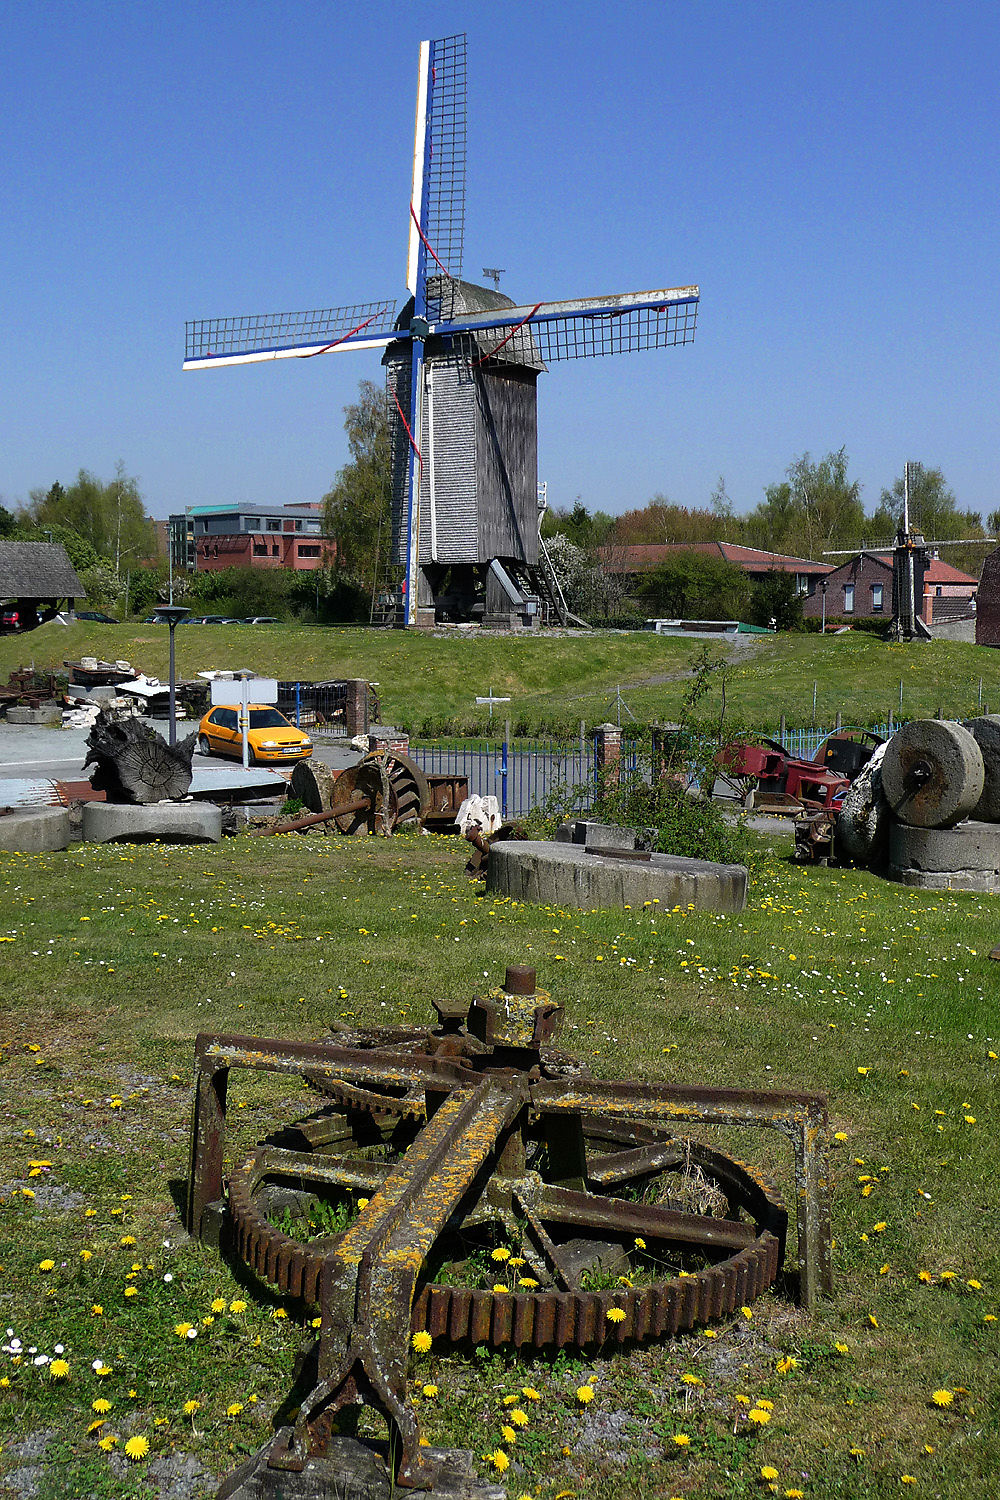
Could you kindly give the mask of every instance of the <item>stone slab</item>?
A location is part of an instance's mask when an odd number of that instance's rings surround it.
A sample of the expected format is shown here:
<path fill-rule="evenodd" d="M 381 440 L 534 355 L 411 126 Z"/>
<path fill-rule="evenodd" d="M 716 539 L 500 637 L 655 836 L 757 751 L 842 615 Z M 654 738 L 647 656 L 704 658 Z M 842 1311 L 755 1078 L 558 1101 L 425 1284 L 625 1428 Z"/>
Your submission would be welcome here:
<path fill-rule="evenodd" d="M 196 843 L 219 842 L 222 837 L 221 811 L 217 806 L 204 802 L 185 801 L 176 803 L 166 802 L 139 806 L 128 804 L 88 802 L 83 808 L 82 838 L 89 842 L 117 842 L 140 843 L 156 841 L 168 843 Z"/>
<path fill-rule="evenodd" d="M 10 852 L 33 853 L 64 849 L 69 845 L 71 832 L 69 811 L 64 807 L 17 809 L 0 817 L 0 849 Z M 2 783 L 0 783 L 0 802 L 2 802 Z"/>
<path fill-rule="evenodd" d="M 61 710 L 58 704 L 53 701 L 34 709 L 15 705 L 8 709 L 6 717 L 9 724 L 16 725 L 28 725 L 55 726 L 61 724 Z"/>
<path fill-rule="evenodd" d="M 613 852 L 601 855 L 576 844 L 536 841 L 493 843 L 487 869 L 487 890 L 537 904 L 580 908 L 619 907 L 641 908 L 654 902 L 666 908 L 678 906 L 721 912 L 741 912 L 746 904 L 748 877 L 744 867 L 653 853 L 649 860 L 616 859 Z"/>
<path fill-rule="evenodd" d="M 981 750 L 984 766 L 984 788 L 979 801 L 970 815 L 975 820 L 1000 823 L 1000 716 L 985 715 L 965 721 L 964 726 L 972 735 Z"/>
<path fill-rule="evenodd" d="M 554 841 L 600 849 L 621 849 L 632 850 L 649 847 L 649 836 L 641 829 L 607 824 L 590 820 L 576 819 L 565 822 L 556 829 Z"/>

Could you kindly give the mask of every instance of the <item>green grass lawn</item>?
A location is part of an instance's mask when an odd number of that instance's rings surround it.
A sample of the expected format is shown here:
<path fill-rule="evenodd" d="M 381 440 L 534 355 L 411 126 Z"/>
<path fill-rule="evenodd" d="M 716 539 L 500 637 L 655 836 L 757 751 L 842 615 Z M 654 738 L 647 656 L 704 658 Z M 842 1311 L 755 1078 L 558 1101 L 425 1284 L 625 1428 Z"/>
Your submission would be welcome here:
<path fill-rule="evenodd" d="M 791 867 L 780 848 L 754 874 L 748 911 L 738 917 L 647 911 L 581 913 L 495 901 L 464 880 L 462 847 L 442 839 L 360 840 L 292 837 L 197 848 L 83 846 L 44 856 L 0 855 L 0 969 L 6 1005 L 0 1059 L 0 1324 L 37 1354 L 0 1354 L 0 1479 L 39 1461 L 37 1498 L 150 1494 L 189 1457 L 217 1478 L 262 1442 L 289 1388 L 293 1359 L 316 1309 L 280 1302 L 267 1286 L 184 1236 L 176 1208 L 185 1173 L 193 1036 L 204 1028 L 315 1039 L 336 1019 L 430 1022 L 432 996 L 468 997 L 501 979 L 506 962 L 529 962 L 569 1012 L 561 1042 L 603 1076 L 827 1091 L 834 1142 L 835 1295 L 809 1317 L 777 1289 L 736 1320 L 614 1358 L 601 1352 L 518 1361 L 506 1352 L 433 1350 L 410 1367 L 422 1423 L 430 1441 L 472 1447 L 485 1474 L 487 1453 L 509 1452 L 508 1495 L 720 1500 L 766 1493 L 847 1496 L 995 1496 L 1000 1290 L 996 1227 L 997 968 L 986 956 L 997 940 L 997 902 L 981 897 L 909 891 L 860 872 Z M 229 1102 L 241 1144 L 274 1127 L 274 1091 L 248 1075 L 234 1075 Z M 776 1135 L 731 1135 L 728 1145 L 791 1189 L 786 1151 Z M 512 1446 L 501 1433 L 513 1408 L 528 1415 Z M 123 1448 L 131 1437 L 147 1439 L 150 1454 L 129 1465 Z M 68 1371 L 32 1362 L 59 1346 Z M 746 1420 L 761 1401 L 773 1403 L 766 1424 Z"/>
<path fill-rule="evenodd" d="M 524 637 L 448 634 L 283 626 L 181 627 L 176 633 L 178 674 L 185 677 L 207 668 L 246 666 L 283 680 L 364 677 L 378 682 L 384 716 L 416 733 L 473 732 L 488 729 L 487 711 L 474 700 L 490 690 L 512 700 L 497 709 L 497 730 L 507 716 L 527 732 L 556 730 L 573 737 L 581 719 L 592 725 L 614 716 L 617 685 L 635 718 L 644 723 L 676 718 L 702 644 L 641 632 Z M 747 639 L 749 643 L 729 652 L 726 692 L 727 718 L 773 731 L 782 711 L 790 728 L 812 722 L 813 684 L 817 684 L 817 723 L 828 726 L 839 710 L 848 724 L 884 723 L 891 708 L 898 716 L 901 681 L 904 716 L 968 716 L 978 711 L 980 678 L 985 702 L 1000 711 L 1000 656 L 989 648 L 943 641 L 891 646 L 860 632 L 839 636 L 795 635 Z M 109 626 L 80 621 L 67 628 L 52 622 L 27 635 L 0 637 L 0 680 L 21 663 L 53 668 L 85 654 L 126 659 L 154 676 L 167 677 L 168 639 L 166 627 Z M 721 699 L 717 683 L 706 711 L 717 716 Z M 715 643 L 713 653 L 722 660 L 727 649 Z"/>

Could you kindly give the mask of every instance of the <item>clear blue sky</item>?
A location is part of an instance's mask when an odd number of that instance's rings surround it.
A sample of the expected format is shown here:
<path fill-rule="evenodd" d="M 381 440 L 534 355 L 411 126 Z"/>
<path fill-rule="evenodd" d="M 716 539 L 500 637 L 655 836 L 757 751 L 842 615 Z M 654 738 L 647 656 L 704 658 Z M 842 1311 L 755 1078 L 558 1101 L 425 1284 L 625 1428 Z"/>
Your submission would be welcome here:
<path fill-rule="evenodd" d="M 846 447 L 870 509 L 908 457 L 942 467 L 962 506 L 988 511 L 1000 504 L 998 205 L 1000 201 L 1000 8 L 993 4 L 837 0 L 761 3 L 436 3 L 169 0 L 2 0 L 0 42 L 5 59 L 0 300 L 4 371 L 0 397 L 0 494 L 9 505 L 85 466 L 110 479 L 120 456 L 157 516 L 187 504 L 237 500 L 270 503 L 320 498 L 347 457 L 341 415 L 362 377 L 382 379 L 377 352 L 181 374 L 185 318 L 327 306 L 403 294 L 417 48 L 421 38 L 468 31 L 470 108 L 466 276 L 489 264 L 507 267 L 502 289 L 520 302 L 699 282 L 702 294 L 698 338 L 687 348 L 557 365 L 539 382 L 540 468 L 552 502 L 621 511 L 662 492 L 679 504 L 704 505 L 721 473 L 739 510 L 753 505 L 796 455 Z"/>

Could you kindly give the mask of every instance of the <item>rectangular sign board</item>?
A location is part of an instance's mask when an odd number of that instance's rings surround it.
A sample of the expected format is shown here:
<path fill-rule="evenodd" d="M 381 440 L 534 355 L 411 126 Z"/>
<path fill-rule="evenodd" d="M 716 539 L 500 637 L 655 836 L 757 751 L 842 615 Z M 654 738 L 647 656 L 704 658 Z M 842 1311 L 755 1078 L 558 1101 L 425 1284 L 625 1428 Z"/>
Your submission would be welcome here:
<path fill-rule="evenodd" d="M 211 701 L 213 706 L 222 705 L 240 706 L 243 701 L 262 704 L 276 704 L 278 697 L 278 685 L 276 679 L 253 678 L 246 680 L 220 679 L 216 678 L 211 681 Z M 245 701 L 243 695 L 244 681 L 247 694 Z"/>

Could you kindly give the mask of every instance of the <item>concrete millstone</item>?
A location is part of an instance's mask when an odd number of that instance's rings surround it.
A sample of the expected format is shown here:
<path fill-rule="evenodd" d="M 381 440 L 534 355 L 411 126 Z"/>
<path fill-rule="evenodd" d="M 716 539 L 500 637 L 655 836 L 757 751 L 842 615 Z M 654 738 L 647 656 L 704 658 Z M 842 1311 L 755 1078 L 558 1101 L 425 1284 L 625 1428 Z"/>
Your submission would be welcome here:
<path fill-rule="evenodd" d="M 955 722 L 934 720 L 915 720 L 899 729 L 890 740 L 881 763 L 882 788 L 895 818 L 913 827 L 944 828 L 958 823 L 975 809 L 983 794 L 985 777 L 983 756 L 975 739 L 968 729 Z M 919 780 L 915 777 L 922 767 L 927 771 L 926 779 Z"/>
<path fill-rule="evenodd" d="M 0 849 L 10 852 L 34 853 L 66 849 L 70 840 L 70 813 L 64 807 L 42 808 L 16 809 L 0 817 Z"/>
<path fill-rule="evenodd" d="M 222 821 L 220 808 L 210 803 L 197 801 L 169 802 L 142 805 L 94 802 L 85 803 L 83 811 L 82 838 L 89 842 L 117 842 L 140 843 L 158 841 L 168 843 L 205 843 L 222 841 Z"/>
<path fill-rule="evenodd" d="M 890 833 L 890 878 L 909 885 L 935 889 L 1000 892 L 1000 825 L 986 822 L 968 821 L 949 829 L 919 828 L 895 822 Z"/>
<path fill-rule="evenodd" d="M 587 909 L 612 906 L 640 908 L 655 901 L 665 908 L 693 905 L 698 909 L 722 912 L 742 912 L 746 903 L 748 878 L 745 867 L 653 853 L 648 861 L 615 857 L 614 851 L 590 852 L 586 847 L 565 842 L 513 841 L 492 844 L 487 869 L 487 890 L 529 902 Z"/>
<path fill-rule="evenodd" d="M 1000 822 L 1000 716 L 980 716 L 964 722 L 964 726 L 975 739 L 982 755 L 984 766 L 984 788 L 981 798 L 971 814 L 972 819 L 989 822 Z"/>

